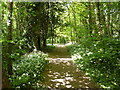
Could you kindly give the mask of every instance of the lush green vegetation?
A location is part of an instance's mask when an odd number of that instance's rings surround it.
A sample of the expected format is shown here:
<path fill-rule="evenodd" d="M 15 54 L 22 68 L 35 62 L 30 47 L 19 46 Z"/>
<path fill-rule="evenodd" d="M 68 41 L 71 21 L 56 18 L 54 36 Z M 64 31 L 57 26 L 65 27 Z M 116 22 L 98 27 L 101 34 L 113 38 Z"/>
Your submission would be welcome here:
<path fill-rule="evenodd" d="M 120 37 L 120 33 L 119 26 L 120 22 L 118 19 L 120 18 L 117 16 L 120 16 L 118 13 L 119 11 L 118 7 L 119 3 L 98 3 L 100 2 L 94 3 L 89 3 L 91 2 L 87 3 L 73 3 L 72 5 L 75 7 L 74 12 L 76 12 L 73 20 L 74 20 L 77 22 L 72 25 L 76 25 L 74 29 L 75 34 L 74 37 L 77 43 L 69 47 L 68 48 L 71 53 L 73 57 L 73 58 L 80 69 L 82 69 L 87 73 L 97 82 L 100 87 L 105 88 L 117 88 L 118 90 L 120 81 L 119 75 L 120 71 Z M 87 5 L 88 9 L 84 7 L 86 7 Z M 111 6 L 111 7 L 109 6 L 110 4 Z M 116 17 L 113 16 L 116 15 Z M 118 21 L 118 23 L 114 23 L 117 22 Z M 81 4 L 81 9 L 80 7 Z"/>
<path fill-rule="evenodd" d="M 102 42 L 98 41 L 93 43 L 94 42 L 91 42 L 92 44 L 88 46 L 89 45 L 87 45 L 86 49 L 83 45 L 83 43 L 79 43 L 74 45 L 68 46 L 68 49 L 71 54 L 73 59 L 74 59 L 76 64 L 79 68 L 83 70 L 99 84 L 97 85 L 99 85 L 103 88 L 114 88 L 119 89 L 120 77 L 119 79 L 120 67 L 120 61 L 119 63 L 120 57 L 120 53 L 116 51 L 120 50 L 120 45 L 119 47 L 120 41 L 106 39 Z M 88 44 L 90 41 L 87 41 Z M 103 46 L 103 42 L 105 42 L 104 44 Z"/>
<path fill-rule="evenodd" d="M 9 79 L 11 84 L 9 87 L 27 87 L 31 86 L 32 87 L 43 87 L 41 86 L 37 86 L 37 83 L 42 81 L 41 73 L 45 70 L 44 69 L 47 65 L 47 59 L 44 53 L 49 52 L 55 47 L 47 44 L 51 44 L 60 43 L 60 44 L 73 43 L 68 48 L 72 55 L 77 65 L 87 73 L 103 88 L 118 88 L 120 85 L 120 80 L 119 76 L 120 70 L 120 17 L 120 13 L 119 5 L 120 7 L 120 2 L 0 2 L 1 22 L 2 34 L 2 38 L 0 39 L 0 43 L 2 43 L 2 52 L 3 74 L 4 78 Z M 3 85 L 3 87 L 8 87 L 8 86 Z M 39 81 L 36 79 L 39 78 Z"/>
<path fill-rule="evenodd" d="M 48 44 L 43 50 L 43 52 L 47 52 L 48 53 L 52 51 L 55 47 L 56 46 L 49 44 L 51 45 Z"/>
<path fill-rule="evenodd" d="M 12 87 L 15 88 L 34 88 L 32 87 L 38 88 L 40 88 L 43 87 L 38 84 L 37 83 L 41 82 L 43 78 L 42 78 L 41 74 L 43 71 L 45 67 L 48 63 L 48 61 L 46 59 L 47 57 L 48 56 L 43 53 L 39 51 L 40 52 L 35 51 L 33 52 L 29 53 L 31 54 L 26 54 L 23 56 L 18 60 L 13 63 L 13 74 L 11 78 L 10 79 L 12 83 Z"/>

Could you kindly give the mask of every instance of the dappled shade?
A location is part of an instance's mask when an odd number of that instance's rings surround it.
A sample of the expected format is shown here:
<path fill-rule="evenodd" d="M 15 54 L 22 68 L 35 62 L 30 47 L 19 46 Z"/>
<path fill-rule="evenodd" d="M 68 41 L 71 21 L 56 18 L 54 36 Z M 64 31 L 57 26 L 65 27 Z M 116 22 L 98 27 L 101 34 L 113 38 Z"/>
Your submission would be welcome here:
<path fill-rule="evenodd" d="M 43 74 L 44 79 L 43 83 L 40 83 L 43 85 L 49 88 L 97 88 L 97 85 L 86 75 L 81 71 L 80 72 L 79 68 L 77 68 L 72 59 L 72 57 L 71 59 L 69 55 L 68 55 L 66 47 L 62 45 L 57 46 L 50 54 L 49 52 L 50 59 L 49 57 L 50 63 L 49 65 Z"/>
<path fill-rule="evenodd" d="M 58 88 L 62 87 L 71 88 L 78 88 L 82 87 L 85 88 L 96 87 L 96 82 L 100 88 L 111 88 L 109 89 L 115 88 L 115 90 L 119 90 L 120 84 L 120 24 L 119 20 L 120 15 L 119 11 L 120 3 L 118 2 L 113 2 L 116 0 L 111 0 L 111 2 L 98 2 L 89 2 L 90 0 L 87 2 L 74 2 L 74 0 L 70 2 L 8 2 L 4 2 L 0 3 L 1 9 L 0 8 L 1 13 L 1 17 L 2 37 L 0 40 L 2 48 L 1 54 L 3 70 L 4 76 L 2 82 L 3 86 L 7 86 L 4 88 L 9 88 L 6 84 L 10 82 L 11 85 L 10 88 L 44 88 L 45 86 L 51 88 L 58 87 Z M 47 51 L 49 58 L 45 54 Z M 44 81 L 42 84 L 43 78 L 44 76 Z M 90 76 L 94 81 L 89 78 Z M 65 45 L 59 45 L 63 43 Z M 85 73 L 81 72 L 84 71 Z"/>

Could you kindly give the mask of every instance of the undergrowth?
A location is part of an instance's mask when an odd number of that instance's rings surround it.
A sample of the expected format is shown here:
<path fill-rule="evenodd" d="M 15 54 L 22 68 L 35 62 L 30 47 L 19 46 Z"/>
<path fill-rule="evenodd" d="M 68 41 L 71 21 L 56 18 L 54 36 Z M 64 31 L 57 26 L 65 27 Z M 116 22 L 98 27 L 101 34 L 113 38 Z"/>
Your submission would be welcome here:
<path fill-rule="evenodd" d="M 101 41 L 91 41 L 89 40 L 85 42 L 85 41 L 83 42 L 68 46 L 68 49 L 78 67 L 86 72 L 90 77 L 94 79 L 101 88 L 108 88 L 115 89 L 119 89 L 120 84 L 120 80 L 119 76 L 120 72 L 120 42 L 119 40 L 111 39 L 105 39 Z"/>
<path fill-rule="evenodd" d="M 43 72 L 48 63 L 48 60 L 45 59 L 47 59 L 47 55 L 42 52 L 38 51 L 34 51 L 28 54 L 23 55 L 21 58 L 13 63 L 13 73 L 14 73 L 10 78 L 11 83 L 13 88 L 39 88 L 43 86 L 39 85 L 39 82 L 42 82 L 43 78 L 41 73 Z"/>
<path fill-rule="evenodd" d="M 48 45 L 42 50 L 45 52 L 50 52 L 56 47 L 53 45 Z"/>

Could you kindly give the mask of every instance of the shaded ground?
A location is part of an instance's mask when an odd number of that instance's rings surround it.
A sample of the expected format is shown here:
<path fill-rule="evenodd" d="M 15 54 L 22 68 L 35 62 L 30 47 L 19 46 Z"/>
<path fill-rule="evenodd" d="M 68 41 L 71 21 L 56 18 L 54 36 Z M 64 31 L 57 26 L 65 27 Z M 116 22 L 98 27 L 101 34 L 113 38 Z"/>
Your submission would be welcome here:
<path fill-rule="evenodd" d="M 97 85 L 86 75 L 75 66 L 77 65 L 74 65 L 74 63 L 68 54 L 67 50 L 65 46 L 66 45 L 60 45 L 56 46 L 56 48 L 51 52 L 49 54 L 50 63 L 48 67 L 43 74 L 44 78 L 44 80 L 42 84 L 43 85 L 49 88 L 97 88 Z"/>

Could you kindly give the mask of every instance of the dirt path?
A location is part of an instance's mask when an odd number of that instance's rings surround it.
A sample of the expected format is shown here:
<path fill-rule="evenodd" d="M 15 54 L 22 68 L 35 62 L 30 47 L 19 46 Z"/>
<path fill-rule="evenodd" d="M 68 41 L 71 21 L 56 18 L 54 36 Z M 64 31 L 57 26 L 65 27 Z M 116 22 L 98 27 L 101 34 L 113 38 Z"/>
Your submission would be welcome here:
<path fill-rule="evenodd" d="M 56 46 L 56 48 L 50 53 L 49 54 L 50 59 L 50 63 L 48 67 L 43 74 L 44 78 L 44 80 L 42 84 L 43 85 L 49 88 L 97 88 L 96 84 L 86 75 L 76 67 L 76 64 L 75 66 L 72 60 L 68 54 L 66 47 L 63 45 L 58 45 L 60 46 Z"/>

